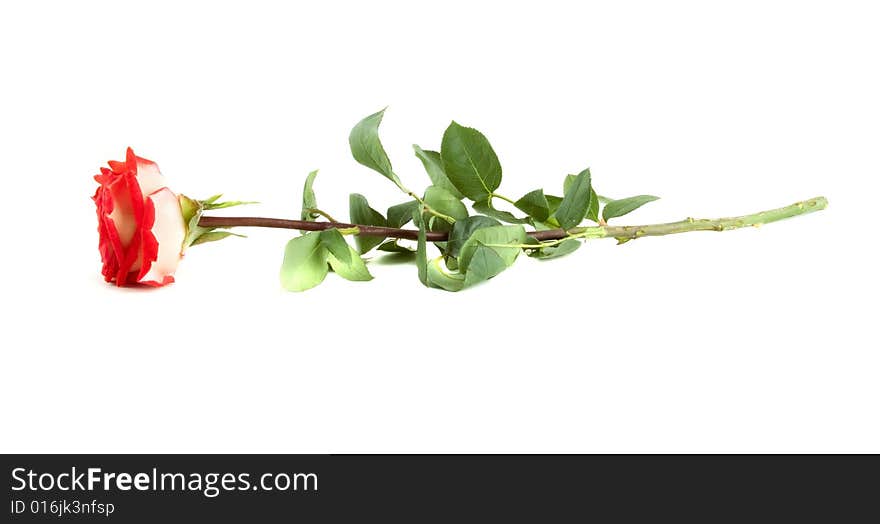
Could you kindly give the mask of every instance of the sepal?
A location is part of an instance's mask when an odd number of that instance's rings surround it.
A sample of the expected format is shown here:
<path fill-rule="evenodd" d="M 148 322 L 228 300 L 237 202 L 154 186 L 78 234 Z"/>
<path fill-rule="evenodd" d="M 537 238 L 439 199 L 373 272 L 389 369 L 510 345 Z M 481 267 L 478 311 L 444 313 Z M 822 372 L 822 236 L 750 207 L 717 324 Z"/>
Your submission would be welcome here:
<path fill-rule="evenodd" d="M 222 230 L 226 228 L 213 227 L 207 228 L 199 225 L 199 221 L 204 211 L 258 203 L 249 201 L 233 201 L 217 202 L 223 194 L 217 194 L 203 200 L 192 199 L 182 194 L 178 196 L 187 232 L 183 245 L 183 251 L 194 245 L 221 240 L 230 236 L 245 237 L 245 235 Z"/>

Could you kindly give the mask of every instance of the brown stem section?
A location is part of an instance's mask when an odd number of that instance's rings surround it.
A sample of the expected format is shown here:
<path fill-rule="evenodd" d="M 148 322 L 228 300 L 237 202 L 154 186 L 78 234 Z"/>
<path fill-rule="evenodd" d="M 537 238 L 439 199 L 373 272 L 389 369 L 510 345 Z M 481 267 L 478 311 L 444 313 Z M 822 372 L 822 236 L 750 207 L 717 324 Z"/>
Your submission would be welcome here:
<path fill-rule="evenodd" d="M 216 217 L 202 216 L 199 221 L 199 225 L 203 227 L 260 227 L 290 229 L 309 231 L 319 231 L 336 228 L 341 229 L 358 228 L 358 235 L 417 240 L 419 231 L 415 230 L 332 222 L 320 222 L 271 218 L 253 217 Z M 426 232 L 426 239 L 433 242 L 444 241 L 448 239 L 448 233 L 442 232 Z"/>
<path fill-rule="evenodd" d="M 256 217 L 216 217 L 202 216 L 199 222 L 200 227 L 260 227 L 290 229 L 309 231 L 318 231 L 335 228 L 342 229 L 358 228 L 358 235 L 414 240 L 418 239 L 419 230 L 330 222 L 322 222 Z M 568 233 L 560 229 L 527 232 L 528 234 L 537 240 L 552 240 L 565 238 Z M 434 242 L 440 242 L 448 240 L 448 232 L 426 232 L 426 240 Z"/>

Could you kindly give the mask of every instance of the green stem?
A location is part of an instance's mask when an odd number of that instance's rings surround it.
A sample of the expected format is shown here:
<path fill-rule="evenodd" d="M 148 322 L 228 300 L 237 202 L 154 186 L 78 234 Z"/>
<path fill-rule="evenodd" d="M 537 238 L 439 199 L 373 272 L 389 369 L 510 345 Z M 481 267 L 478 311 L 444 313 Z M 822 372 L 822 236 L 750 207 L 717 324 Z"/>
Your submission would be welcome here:
<path fill-rule="evenodd" d="M 602 230 L 602 237 L 612 237 L 622 241 L 626 241 L 647 236 L 659 236 L 697 231 L 725 231 L 747 227 L 757 227 L 781 220 L 818 211 L 826 208 L 828 203 L 825 197 L 817 197 L 787 206 L 742 216 L 714 219 L 700 219 L 688 218 L 682 221 L 667 223 L 636 226 L 614 226 L 573 228 L 567 232 L 572 235 L 584 234 L 589 235 L 595 234 Z"/>
<path fill-rule="evenodd" d="M 511 204 L 511 205 L 515 205 L 516 203 L 515 201 L 503 195 L 495 193 L 490 194 L 490 198 L 498 198 L 507 202 Z"/>
<path fill-rule="evenodd" d="M 329 214 L 320 209 L 316 208 L 310 208 L 305 211 L 307 212 L 321 216 L 331 222 L 340 222 L 334 218 Z"/>

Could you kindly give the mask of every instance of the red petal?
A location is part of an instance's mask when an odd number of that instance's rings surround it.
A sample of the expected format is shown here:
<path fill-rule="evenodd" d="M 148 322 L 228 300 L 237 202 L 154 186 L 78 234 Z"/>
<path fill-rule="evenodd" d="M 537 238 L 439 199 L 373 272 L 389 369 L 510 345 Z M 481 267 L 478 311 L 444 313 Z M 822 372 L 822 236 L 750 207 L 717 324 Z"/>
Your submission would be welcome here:
<path fill-rule="evenodd" d="M 127 278 L 132 270 L 132 266 L 137 262 L 140 253 L 144 211 L 144 200 L 134 174 L 130 173 L 125 173 L 124 178 L 130 193 L 133 215 L 136 225 L 135 233 L 130 243 L 125 249 L 125 255 L 121 260 L 116 282 L 117 286 L 122 286 L 127 284 Z"/>
<path fill-rule="evenodd" d="M 107 200 L 106 195 L 107 191 L 103 186 L 98 188 L 93 198 L 97 206 L 99 241 L 99 250 L 102 260 L 102 274 L 107 282 L 111 281 L 118 270 L 118 260 L 117 253 L 121 252 L 121 245 L 113 223 L 107 217 Z M 109 205 L 112 207 L 112 201 Z"/>
<path fill-rule="evenodd" d="M 142 247 L 141 253 L 142 257 L 141 267 L 139 272 L 135 281 L 140 281 L 149 271 L 153 262 L 157 260 L 159 245 L 157 240 L 151 231 L 155 221 L 155 208 L 152 199 L 147 198 L 144 204 L 143 220 L 140 227 Z"/>
<path fill-rule="evenodd" d="M 137 158 L 133 151 L 132 147 L 128 147 L 126 151 L 126 157 L 125 164 L 128 170 L 132 171 L 136 173 L 137 165 Z"/>
<path fill-rule="evenodd" d="M 128 169 L 126 163 L 124 162 L 115 161 L 111 160 L 112 161 L 108 161 L 108 165 L 109 165 L 112 172 L 119 175 L 126 173 Z"/>

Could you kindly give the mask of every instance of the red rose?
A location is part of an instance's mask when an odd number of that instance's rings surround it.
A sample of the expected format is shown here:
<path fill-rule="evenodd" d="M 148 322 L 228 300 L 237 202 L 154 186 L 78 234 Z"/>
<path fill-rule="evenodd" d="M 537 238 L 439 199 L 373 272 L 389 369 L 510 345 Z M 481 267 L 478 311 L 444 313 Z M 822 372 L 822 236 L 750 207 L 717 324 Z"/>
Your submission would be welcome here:
<path fill-rule="evenodd" d="M 97 208 L 99 238 L 99 247 L 103 264 L 102 273 L 107 282 L 115 282 L 117 286 L 137 284 L 160 286 L 173 282 L 173 275 L 181 258 L 187 230 L 178 196 L 167 187 L 157 165 L 153 162 L 136 156 L 129 147 L 125 162 L 108 161 L 110 168 L 101 168 L 101 174 L 94 177 L 100 185 L 93 198 Z"/>

